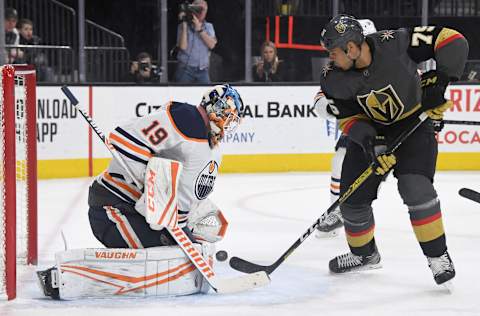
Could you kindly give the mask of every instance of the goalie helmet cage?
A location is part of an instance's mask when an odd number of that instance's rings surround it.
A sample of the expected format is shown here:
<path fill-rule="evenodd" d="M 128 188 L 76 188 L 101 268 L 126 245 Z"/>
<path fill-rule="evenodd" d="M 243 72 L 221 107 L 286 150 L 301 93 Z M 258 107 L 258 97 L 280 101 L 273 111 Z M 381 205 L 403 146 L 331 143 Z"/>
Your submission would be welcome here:
<path fill-rule="evenodd" d="M 37 258 L 37 177 L 36 138 L 36 78 L 33 66 L 18 66 L 6 65 L 0 67 L 0 80 L 1 84 L 0 107 L 1 162 L 0 175 L 1 198 L 0 209 L 0 299 L 15 299 L 16 293 L 17 263 L 36 264 Z"/>

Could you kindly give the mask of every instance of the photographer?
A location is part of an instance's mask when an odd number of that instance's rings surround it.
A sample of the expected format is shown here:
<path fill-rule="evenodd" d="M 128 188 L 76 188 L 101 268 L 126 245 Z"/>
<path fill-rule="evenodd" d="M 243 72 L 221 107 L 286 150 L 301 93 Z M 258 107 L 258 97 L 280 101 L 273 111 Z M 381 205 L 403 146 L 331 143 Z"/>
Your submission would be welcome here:
<path fill-rule="evenodd" d="M 150 55 L 146 52 L 142 52 L 137 56 L 137 60 L 132 62 L 130 69 L 130 73 L 127 76 L 126 81 L 140 83 L 152 83 L 159 82 L 160 74 L 157 67 L 152 64 L 152 59 Z"/>
<path fill-rule="evenodd" d="M 180 23 L 177 30 L 177 45 L 179 49 L 177 57 L 178 63 L 175 75 L 175 81 L 182 83 L 201 83 L 206 84 L 210 83 L 209 70 L 209 62 L 210 52 L 215 46 L 217 42 L 213 25 L 205 21 L 208 9 L 207 1 L 201 0 L 196 0 L 191 4 L 185 2 L 180 5 L 180 12 L 178 16 Z"/>
<path fill-rule="evenodd" d="M 262 44 L 260 52 L 261 52 L 261 58 L 259 62 L 253 66 L 253 71 L 254 81 L 259 82 L 279 82 L 287 80 L 286 75 L 285 66 L 283 62 L 279 60 L 277 54 L 277 50 L 273 42 L 267 41 Z"/>

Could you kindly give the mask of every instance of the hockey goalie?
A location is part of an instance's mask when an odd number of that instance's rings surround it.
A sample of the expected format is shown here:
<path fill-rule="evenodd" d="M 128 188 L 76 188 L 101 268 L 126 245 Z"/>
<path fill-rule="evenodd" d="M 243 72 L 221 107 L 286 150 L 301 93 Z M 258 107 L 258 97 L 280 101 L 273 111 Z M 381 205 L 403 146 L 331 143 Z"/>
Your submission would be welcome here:
<path fill-rule="evenodd" d="M 177 102 L 171 102 L 145 117 L 135 119 L 125 125 L 116 127 L 109 135 L 107 143 L 121 158 L 112 160 L 107 169 L 94 180 L 90 187 L 88 200 L 90 225 L 94 236 L 107 248 L 67 250 L 56 254 L 54 267 L 37 273 L 44 294 L 55 299 L 71 299 L 91 297 L 137 296 L 168 296 L 185 295 L 208 291 L 210 285 L 204 279 L 214 274 L 212 266 L 215 243 L 223 238 L 228 224 L 221 211 L 208 198 L 214 186 L 221 160 L 220 142 L 224 134 L 233 132 L 240 122 L 243 103 L 239 93 L 230 85 L 218 85 L 207 90 L 198 106 Z"/>

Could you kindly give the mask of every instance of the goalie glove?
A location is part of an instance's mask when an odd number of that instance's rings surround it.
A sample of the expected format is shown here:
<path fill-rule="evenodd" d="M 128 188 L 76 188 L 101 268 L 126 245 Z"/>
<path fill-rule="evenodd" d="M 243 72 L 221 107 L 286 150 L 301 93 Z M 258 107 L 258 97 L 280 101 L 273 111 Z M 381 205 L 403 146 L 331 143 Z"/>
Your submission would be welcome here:
<path fill-rule="evenodd" d="M 178 161 L 170 160 L 159 157 L 152 157 L 149 161 L 145 173 L 145 192 L 135 205 L 136 210 L 141 214 L 145 216 L 147 222 L 153 230 L 161 230 L 166 227 L 173 228 L 178 227 L 178 211 L 177 207 L 178 191 L 178 186 L 183 168 L 182 164 Z"/>
<path fill-rule="evenodd" d="M 199 203 L 195 209 L 190 212 L 187 225 L 191 230 L 193 235 L 198 242 L 205 242 L 214 243 L 222 240 L 226 232 L 228 225 L 228 223 L 223 214 L 215 204 L 208 199 L 205 199 Z"/>

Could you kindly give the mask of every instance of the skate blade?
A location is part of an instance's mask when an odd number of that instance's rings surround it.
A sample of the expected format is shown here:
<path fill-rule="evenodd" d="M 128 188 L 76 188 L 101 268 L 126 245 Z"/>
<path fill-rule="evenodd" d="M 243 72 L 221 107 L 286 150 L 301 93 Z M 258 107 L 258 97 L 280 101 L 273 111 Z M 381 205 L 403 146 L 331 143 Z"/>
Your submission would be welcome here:
<path fill-rule="evenodd" d="M 454 286 L 452 281 L 450 280 L 440 285 L 442 287 L 450 294 L 452 294 L 454 291 Z"/>
<path fill-rule="evenodd" d="M 337 237 L 339 234 L 340 229 L 335 229 L 329 232 L 325 232 L 317 230 L 315 236 L 320 239 L 331 238 Z"/>
<path fill-rule="evenodd" d="M 382 268 L 382 264 L 380 263 L 376 263 L 378 264 L 373 264 L 356 268 L 349 270 L 341 272 L 336 272 L 330 271 L 330 274 L 338 275 L 340 274 L 353 273 L 365 271 L 378 269 Z"/>

